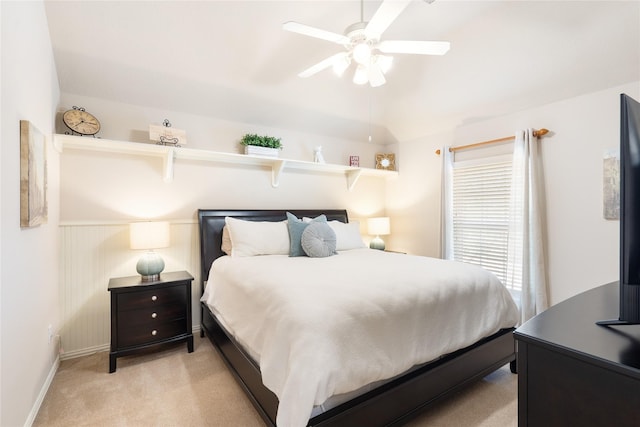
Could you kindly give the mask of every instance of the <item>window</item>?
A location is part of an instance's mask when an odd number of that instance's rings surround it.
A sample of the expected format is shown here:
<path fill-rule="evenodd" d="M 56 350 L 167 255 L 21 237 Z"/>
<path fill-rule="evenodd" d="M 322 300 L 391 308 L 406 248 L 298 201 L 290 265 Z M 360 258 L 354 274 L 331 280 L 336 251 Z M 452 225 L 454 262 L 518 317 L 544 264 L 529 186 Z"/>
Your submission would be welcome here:
<path fill-rule="evenodd" d="M 519 300 L 522 284 L 517 270 L 522 267 L 509 267 L 508 258 L 509 246 L 510 206 L 512 171 L 512 156 L 495 156 L 475 160 L 454 162 L 452 172 L 452 197 L 451 204 L 452 236 L 451 240 L 453 259 L 463 262 L 478 265 L 494 273 L 511 292 L 515 299 Z"/>

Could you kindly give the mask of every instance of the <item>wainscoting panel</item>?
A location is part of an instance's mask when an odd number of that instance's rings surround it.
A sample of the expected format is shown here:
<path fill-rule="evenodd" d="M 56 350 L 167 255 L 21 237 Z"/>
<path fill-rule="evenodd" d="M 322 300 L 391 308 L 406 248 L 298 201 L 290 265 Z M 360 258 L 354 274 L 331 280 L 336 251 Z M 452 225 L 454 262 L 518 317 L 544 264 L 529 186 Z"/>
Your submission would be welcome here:
<path fill-rule="evenodd" d="M 59 284 L 61 311 L 61 324 L 59 330 L 61 345 L 61 359 L 67 359 L 110 349 L 110 295 L 107 289 L 110 278 L 137 275 L 135 265 L 142 252 L 131 250 L 129 246 L 129 224 L 70 224 L 60 225 L 61 260 Z M 171 221 L 171 243 L 169 248 L 157 250 L 165 262 L 165 271 L 188 270 L 194 277 L 192 292 L 193 316 L 192 321 L 195 329 L 199 331 L 200 319 L 199 298 L 201 294 L 199 268 L 198 224 L 193 221 Z"/>

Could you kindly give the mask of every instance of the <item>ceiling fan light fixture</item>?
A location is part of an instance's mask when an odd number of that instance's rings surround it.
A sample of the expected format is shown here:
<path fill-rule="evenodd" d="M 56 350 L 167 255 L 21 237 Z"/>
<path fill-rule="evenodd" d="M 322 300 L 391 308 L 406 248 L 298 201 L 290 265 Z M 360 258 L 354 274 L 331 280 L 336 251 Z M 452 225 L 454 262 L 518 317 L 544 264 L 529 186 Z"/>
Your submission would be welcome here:
<path fill-rule="evenodd" d="M 367 69 L 366 67 L 362 65 L 358 65 L 354 74 L 353 81 L 354 83 L 359 85 L 363 85 L 367 83 L 369 79 Z"/>
<path fill-rule="evenodd" d="M 352 54 L 355 61 L 359 64 L 364 65 L 369 65 L 371 58 L 371 47 L 364 41 L 356 44 L 353 48 Z"/>

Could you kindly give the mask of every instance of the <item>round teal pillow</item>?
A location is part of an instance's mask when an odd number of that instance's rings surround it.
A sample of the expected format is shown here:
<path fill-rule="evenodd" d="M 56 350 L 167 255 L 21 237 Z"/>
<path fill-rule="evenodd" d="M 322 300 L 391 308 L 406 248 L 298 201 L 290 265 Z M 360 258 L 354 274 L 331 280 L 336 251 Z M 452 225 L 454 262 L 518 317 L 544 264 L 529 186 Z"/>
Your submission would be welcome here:
<path fill-rule="evenodd" d="M 310 257 L 327 257 L 336 254 L 336 234 L 327 222 L 311 222 L 305 229 L 302 234 L 301 241 L 302 250 Z"/>

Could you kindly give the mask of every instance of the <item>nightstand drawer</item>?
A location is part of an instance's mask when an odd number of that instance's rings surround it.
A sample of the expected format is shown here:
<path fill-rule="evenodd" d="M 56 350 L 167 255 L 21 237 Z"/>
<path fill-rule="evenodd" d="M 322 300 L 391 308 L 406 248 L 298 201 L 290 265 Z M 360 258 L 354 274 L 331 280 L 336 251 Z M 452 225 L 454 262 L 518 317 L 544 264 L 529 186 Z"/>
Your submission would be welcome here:
<path fill-rule="evenodd" d="M 171 286 L 173 287 L 158 288 L 117 294 L 117 308 L 118 312 L 129 310 L 136 310 L 148 307 L 162 306 L 167 304 L 180 305 L 184 306 L 186 304 L 187 296 L 184 286 Z"/>
<path fill-rule="evenodd" d="M 160 341 L 167 338 L 171 338 L 181 334 L 188 335 L 185 318 L 174 321 L 147 325 L 128 326 L 119 328 L 118 333 L 118 347 L 121 348 Z"/>
<path fill-rule="evenodd" d="M 170 304 L 156 307 L 152 306 L 134 310 L 120 311 L 118 317 L 119 325 L 126 325 L 131 326 L 144 324 L 151 325 L 179 319 L 186 317 L 186 308 L 184 304 Z"/>

